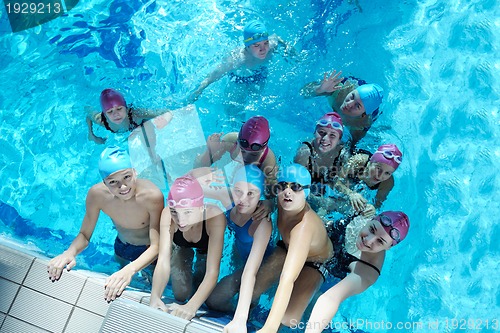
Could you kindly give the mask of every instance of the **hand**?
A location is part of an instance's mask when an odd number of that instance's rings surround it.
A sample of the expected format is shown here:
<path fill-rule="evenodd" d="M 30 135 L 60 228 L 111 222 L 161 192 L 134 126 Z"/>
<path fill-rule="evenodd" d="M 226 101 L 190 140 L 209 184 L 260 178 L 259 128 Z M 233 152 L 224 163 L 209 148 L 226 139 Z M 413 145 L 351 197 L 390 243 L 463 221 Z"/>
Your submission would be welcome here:
<path fill-rule="evenodd" d="M 371 204 L 367 204 L 365 208 L 360 214 L 368 218 L 374 216 L 376 214 L 376 210 L 374 206 Z"/>
<path fill-rule="evenodd" d="M 247 329 L 246 322 L 247 321 L 234 319 L 224 327 L 223 332 L 224 333 L 247 333 Z"/>
<path fill-rule="evenodd" d="M 89 133 L 88 138 L 90 141 L 94 141 L 97 144 L 104 144 L 106 140 L 106 138 L 99 137 L 94 135 L 95 134 Z"/>
<path fill-rule="evenodd" d="M 198 89 L 191 93 L 187 99 L 187 104 L 192 104 L 198 100 L 200 95 L 201 95 L 201 91 L 199 91 Z"/>
<path fill-rule="evenodd" d="M 354 192 L 349 195 L 349 198 L 351 205 L 356 212 L 361 212 L 365 209 L 367 202 L 367 201 L 361 194 Z"/>
<path fill-rule="evenodd" d="M 209 150 L 213 153 L 219 150 L 221 146 L 221 136 L 224 134 L 221 132 L 219 133 L 215 133 L 210 135 L 207 140 L 207 146 Z"/>
<path fill-rule="evenodd" d="M 179 317 L 183 319 L 190 320 L 194 317 L 196 313 L 196 309 L 191 308 L 188 303 L 184 305 L 180 305 L 175 303 L 170 303 L 172 304 L 167 305 L 168 311 L 173 315 Z"/>
<path fill-rule="evenodd" d="M 168 311 L 168 309 L 167 307 L 161 299 L 157 297 L 151 296 L 149 306 L 156 309 L 166 312 Z"/>
<path fill-rule="evenodd" d="M 107 302 L 113 301 L 122 294 L 123 290 L 130 284 L 134 272 L 126 266 L 117 272 L 116 272 L 106 279 L 105 286 L 105 298 Z"/>
<path fill-rule="evenodd" d="M 75 256 L 68 254 L 65 250 L 65 252 L 49 261 L 49 263 L 47 267 L 47 271 L 49 275 L 49 279 L 53 282 L 59 280 L 63 271 L 63 270 L 66 265 L 66 270 L 69 271 L 76 265 L 76 261 Z"/>
<path fill-rule="evenodd" d="M 339 85 L 344 78 L 340 76 L 342 72 L 340 70 L 338 73 L 334 70 L 330 75 L 331 76 L 328 76 L 328 72 L 324 73 L 324 77 L 320 84 L 316 89 L 316 93 L 319 95 L 325 93 L 332 93 L 335 91 L 342 89 L 342 85 Z"/>
<path fill-rule="evenodd" d="M 271 200 L 262 200 L 264 201 L 260 201 L 256 209 L 252 215 L 252 219 L 255 221 L 261 220 L 267 216 L 272 212 L 273 208 L 273 204 Z"/>

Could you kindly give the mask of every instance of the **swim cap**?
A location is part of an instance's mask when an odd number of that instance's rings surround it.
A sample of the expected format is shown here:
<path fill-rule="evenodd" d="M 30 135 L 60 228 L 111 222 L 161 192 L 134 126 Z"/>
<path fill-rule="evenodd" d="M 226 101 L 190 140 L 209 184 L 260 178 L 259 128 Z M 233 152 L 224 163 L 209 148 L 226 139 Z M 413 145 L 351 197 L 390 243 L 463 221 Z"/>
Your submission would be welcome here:
<path fill-rule="evenodd" d="M 376 84 L 365 84 L 358 87 L 357 90 L 359 94 L 360 98 L 364 105 L 366 114 L 371 115 L 374 111 L 378 109 L 382 101 L 384 92 L 383 88 Z"/>
<path fill-rule="evenodd" d="M 252 184 L 257 187 L 260 191 L 261 198 L 264 194 L 264 188 L 265 178 L 263 173 L 257 166 L 253 165 L 245 165 L 237 170 L 233 178 L 232 182 L 233 186 L 238 182 L 246 182 Z"/>
<path fill-rule="evenodd" d="M 103 113 L 104 112 L 116 106 L 125 106 L 126 108 L 126 103 L 124 98 L 122 94 L 114 89 L 109 88 L 102 91 L 100 97 L 100 101 L 102 109 Z"/>
<path fill-rule="evenodd" d="M 318 126 L 325 127 L 329 127 L 335 130 L 339 133 L 340 137 L 342 137 L 343 131 L 343 125 L 342 120 L 339 114 L 335 112 L 329 112 L 325 114 L 316 122 L 317 127 Z M 335 126 L 334 124 L 332 126 L 332 123 L 338 123 L 340 126 L 340 128 Z"/>
<path fill-rule="evenodd" d="M 309 188 L 311 184 L 311 175 L 307 169 L 303 166 L 296 163 L 294 163 L 283 169 L 280 169 L 277 176 L 278 178 L 277 182 L 290 182 L 290 183 L 294 182 L 299 184 L 303 186 L 303 187 L 308 186 L 304 190 L 304 192 L 306 199 L 310 192 Z"/>
<path fill-rule="evenodd" d="M 125 169 L 132 168 L 132 167 L 129 155 L 127 151 L 117 146 L 110 146 L 105 148 L 101 154 L 100 159 L 98 163 L 99 173 L 103 179 L 116 172 Z"/>
<path fill-rule="evenodd" d="M 269 124 L 266 118 L 262 116 L 253 116 L 243 124 L 241 128 L 238 136 L 238 140 L 246 140 L 248 144 L 244 149 L 251 150 L 252 144 L 258 144 L 262 146 L 266 145 L 270 137 L 270 133 Z"/>
<path fill-rule="evenodd" d="M 410 224 L 408 216 L 404 212 L 396 211 L 387 211 L 382 213 L 375 217 L 381 224 L 385 231 L 390 235 L 393 240 L 392 246 L 396 245 L 406 238 L 409 228 Z M 389 221 L 383 216 L 390 218 L 389 219 L 391 220 L 390 225 L 387 225 Z"/>
<path fill-rule="evenodd" d="M 385 144 L 378 147 L 377 151 L 370 157 L 370 162 L 383 163 L 388 165 L 396 169 L 398 168 L 402 160 L 402 153 L 395 144 Z"/>
<path fill-rule="evenodd" d="M 258 21 L 254 20 L 248 23 L 244 28 L 243 34 L 244 42 L 245 46 L 249 46 L 253 44 L 261 41 L 268 40 L 269 35 L 266 28 L 263 23 Z"/>
<path fill-rule="evenodd" d="M 179 177 L 175 180 L 170 189 L 167 202 L 169 207 L 174 208 L 182 208 L 203 207 L 203 202 L 204 196 L 202 188 L 198 181 L 189 175 Z"/>

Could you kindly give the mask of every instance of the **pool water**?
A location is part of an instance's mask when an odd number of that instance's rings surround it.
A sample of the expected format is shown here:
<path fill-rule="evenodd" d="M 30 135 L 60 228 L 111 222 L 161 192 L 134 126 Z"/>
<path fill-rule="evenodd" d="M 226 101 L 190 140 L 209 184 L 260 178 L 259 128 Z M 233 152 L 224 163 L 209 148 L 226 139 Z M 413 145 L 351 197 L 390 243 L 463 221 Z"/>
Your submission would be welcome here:
<path fill-rule="evenodd" d="M 66 248 L 78 231 L 84 214 L 87 189 L 99 180 L 95 164 L 103 147 L 87 141 L 84 108 L 88 106 L 97 109 L 99 92 L 111 86 L 125 93 L 127 101 L 148 108 L 178 108 L 185 97 L 223 57 L 240 44 L 241 27 L 249 20 L 259 18 L 274 32 L 293 45 L 299 53 L 299 59 L 293 60 L 277 56 L 273 61 L 268 81 L 259 98 L 249 96 L 246 103 L 246 117 L 259 114 L 268 117 L 272 128 L 271 146 L 283 165 L 290 163 L 300 142 L 311 137 L 315 120 L 329 110 L 325 98 L 304 99 L 297 93 L 305 83 L 319 79 L 323 72 L 335 69 L 382 85 L 386 92 L 381 116 L 360 145 L 371 150 L 384 141 L 396 143 L 404 153 L 404 162 L 395 174 L 396 185 L 382 208 L 389 210 L 404 210 L 411 218 L 411 231 L 405 242 L 389 252 L 379 281 L 365 292 L 344 302 L 335 318 L 338 322 L 360 320 L 355 327 L 367 331 L 390 331 L 380 322 L 405 323 L 405 332 L 459 331 L 453 324 L 469 320 L 475 328 L 493 332 L 492 324 L 500 312 L 500 296 L 497 274 L 500 260 L 499 191 L 499 60 L 500 8 L 495 0 L 450 2 L 441 0 L 403 1 L 260 1 L 145 1 L 81 2 L 65 16 L 24 32 L 10 33 L 4 10 L 0 22 L 0 72 L 3 78 L 0 84 L 0 172 L 2 183 L 0 236 L 21 240 L 39 248 L 49 256 L 54 256 Z M 197 103 L 199 122 L 206 138 L 211 132 L 235 130 L 225 122 L 224 105 L 225 78 L 207 88 Z M 89 248 L 80 256 L 79 266 L 106 272 L 111 268 L 101 265 L 112 251 L 114 236 L 110 220 L 102 214 Z M 194 122 L 172 124 L 177 139 L 159 143 L 161 147 L 183 147 L 187 140 L 182 135 Z M 110 136 L 104 130 L 97 135 Z"/>

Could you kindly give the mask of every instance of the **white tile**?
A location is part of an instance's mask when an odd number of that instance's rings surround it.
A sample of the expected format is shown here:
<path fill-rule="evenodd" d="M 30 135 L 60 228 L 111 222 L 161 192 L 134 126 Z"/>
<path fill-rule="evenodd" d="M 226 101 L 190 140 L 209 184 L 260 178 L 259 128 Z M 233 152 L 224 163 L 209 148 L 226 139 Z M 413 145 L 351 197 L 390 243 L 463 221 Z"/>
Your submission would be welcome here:
<path fill-rule="evenodd" d="M 126 289 L 123 293 L 121 297 L 127 299 L 141 303 L 142 300 L 146 297 L 150 297 L 150 293 L 138 291 L 134 290 Z"/>
<path fill-rule="evenodd" d="M 0 332 L 2 332 L 1 328 L 5 318 L 6 318 L 6 314 L 2 313 L 0 313 Z"/>
<path fill-rule="evenodd" d="M 83 333 L 81 332 L 90 333 L 99 333 L 104 317 L 95 314 L 82 309 L 76 307 L 73 312 L 64 333 Z"/>
<path fill-rule="evenodd" d="M 0 312 L 7 313 L 20 287 L 20 285 L 4 279 L 0 277 L 0 289 L 2 294 L 0 298 Z"/>
<path fill-rule="evenodd" d="M 100 279 L 88 278 L 85 283 L 83 289 L 79 298 L 76 305 L 84 309 L 102 316 L 105 316 L 108 310 L 109 305 L 104 298 L 104 285 L 105 279 Z"/>
<path fill-rule="evenodd" d="M 7 316 L 3 324 L 0 329 L 0 332 L 5 333 L 41 333 L 46 333 L 50 331 L 48 331 L 30 324 L 9 316 Z"/>
<path fill-rule="evenodd" d="M 34 259 L 34 256 L 27 255 L 4 246 L 0 245 L 0 277 L 10 280 L 19 284 L 23 284 L 22 283 Z"/>
<path fill-rule="evenodd" d="M 76 303 L 77 299 L 80 294 L 86 279 L 86 277 L 80 274 L 70 271 L 71 272 L 64 271 L 61 277 L 58 281 L 52 282 L 49 278 L 47 271 L 47 262 L 37 258 L 30 269 L 23 285 L 38 291 L 49 296 L 53 297 L 72 304 Z"/>
<path fill-rule="evenodd" d="M 224 326 L 218 323 L 214 323 L 206 319 L 203 319 L 193 318 L 191 322 L 188 324 L 186 328 L 185 333 L 209 333 L 222 332 L 224 327 Z"/>
<path fill-rule="evenodd" d="M 24 287 L 21 288 L 9 313 L 9 315 L 55 333 L 61 333 L 69 317 L 72 307 L 72 305 L 66 303 Z"/>

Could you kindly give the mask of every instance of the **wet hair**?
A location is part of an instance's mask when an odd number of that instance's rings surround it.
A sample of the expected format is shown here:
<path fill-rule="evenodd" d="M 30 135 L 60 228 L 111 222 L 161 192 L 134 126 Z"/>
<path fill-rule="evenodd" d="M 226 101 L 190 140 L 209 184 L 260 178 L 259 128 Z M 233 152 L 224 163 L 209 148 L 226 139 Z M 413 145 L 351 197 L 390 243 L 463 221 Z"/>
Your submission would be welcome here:
<path fill-rule="evenodd" d="M 130 107 L 127 107 L 128 111 L 127 110 L 127 114 L 129 121 L 129 126 L 128 130 L 131 131 L 138 127 L 139 125 L 133 119 L 133 115 L 132 113 L 133 109 L 131 104 Z M 107 130 L 113 132 L 111 133 L 116 133 L 115 131 L 110 128 L 108 121 L 105 115 L 105 111 L 102 111 L 101 114 L 101 120 L 104 126 Z"/>

